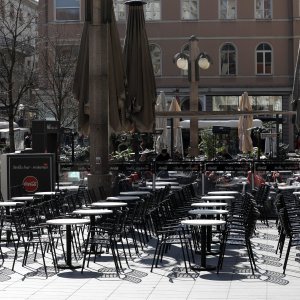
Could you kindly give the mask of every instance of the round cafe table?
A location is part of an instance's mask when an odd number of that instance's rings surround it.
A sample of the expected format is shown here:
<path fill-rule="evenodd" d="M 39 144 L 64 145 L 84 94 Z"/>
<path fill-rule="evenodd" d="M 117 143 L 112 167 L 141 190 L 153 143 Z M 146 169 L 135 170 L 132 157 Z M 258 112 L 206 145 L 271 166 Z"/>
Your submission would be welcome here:
<path fill-rule="evenodd" d="M 228 210 L 220 209 L 194 209 L 187 212 L 190 214 L 199 215 L 204 215 L 208 216 L 223 215 L 230 213 L 229 212 Z"/>
<path fill-rule="evenodd" d="M 125 192 L 120 192 L 120 196 L 148 196 L 152 194 L 148 191 L 127 191 Z"/>
<path fill-rule="evenodd" d="M 38 192 L 35 192 L 34 195 L 41 196 L 52 196 L 56 194 L 56 192 L 54 191 L 42 191 Z"/>
<path fill-rule="evenodd" d="M 233 196 L 226 196 L 218 195 L 214 196 L 212 195 L 210 196 L 202 196 L 201 199 L 203 201 L 231 201 L 235 199 L 235 197 Z"/>
<path fill-rule="evenodd" d="M 235 196 L 239 194 L 239 192 L 237 191 L 231 191 L 226 190 L 222 191 L 212 191 L 208 192 L 208 195 L 211 196 Z"/>
<path fill-rule="evenodd" d="M 95 202 L 91 204 L 92 207 L 99 208 L 115 208 L 120 207 L 127 206 L 127 203 L 125 202 L 109 201 L 104 201 L 102 202 Z"/>
<path fill-rule="evenodd" d="M 32 196 L 20 196 L 18 197 L 12 197 L 11 199 L 12 201 L 23 202 L 23 201 L 25 202 L 30 201 L 34 201 L 34 197 Z"/>
<path fill-rule="evenodd" d="M 115 196 L 113 197 L 107 197 L 106 200 L 109 201 L 120 201 L 125 202 L 132 201 L 136 201 L 140 200 L 140 197 L 138 196 Z"/>
<path fill-rule="evenodd" d="M 108 209 L 78 209 L 71 212 L 74 214 L 78 214 L 84 216 L 89 216 L 90 218 L 90 223 L 91 227 L 94 227 L 95 225 L 95 217 L 98 216 L 102 215 L 111 214 L 113 213 L 113 211 Z"/>
<path fill-rule="evenodd" d="M 198 271 L 208 270 L 212 270 L 216 269 L 216 266 L 207 265 L 206 257 L 207 255 L 207 241 L 211 241 L 211 238 L 207 237 L 207 233 L 212 231 L 211 230 L 212 226 L 218 226 L 225 225 L 226 221 L 221 220 L 207 219 L 194 219 L 190 220 L 185 220 L 181 221 L 182 226 L 183 225 L 194 226 L 200 227 L 201 245 L 201 251 L 200 249 L 201 256 L 200 265 L 194 266 L 193 265 L 192 269 Z M 209 231 L 206 229 L 210 229 Z"/>
<path fill-rule="evenodd" d="M 60 219 L 51 219 L 46 221 L 47 224 L 55 226 L 66 226 L 66 263 L 64 264 L 58 265 L 58 268 L 63 269 L 74 269 L 82 267 L 77 263 L 72 263 L 72 253 L 71 249 L 72 249 L 71 245 L 72 237 L 71 226 L 74 225 L 81 225 L 88 224 L 91 222 L 90 221 L 86 219 L 74 218 L 64 218 Z"/>
<path fill-rule="evenodd" d="M 215 207 L 213 208 L 221 207 L 225 207 L 229 204 L 222 202 L 200 202 L 198 203 L 192 203 L 191 206 L 194 207 L 206 208 Z"/>
<path fill-rule="evenodd" d="M 175 181 L 157 181 L 154 183 L 156 187 L 157 186 L 167 186 L 165 185 L 178 186 L 179 184 L 179 182 Z M 151 186 L 153 185 L 153 183 L 152 181 L 148 181 L 147 180 L 146 185 Z"/>

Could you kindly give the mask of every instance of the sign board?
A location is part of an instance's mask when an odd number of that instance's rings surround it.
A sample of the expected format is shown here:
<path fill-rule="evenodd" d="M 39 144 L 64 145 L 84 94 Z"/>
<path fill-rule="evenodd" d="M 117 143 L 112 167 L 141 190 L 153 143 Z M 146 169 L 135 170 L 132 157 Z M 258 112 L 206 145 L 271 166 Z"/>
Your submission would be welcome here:
<path fill-rule="evenodd" d="M 169 171 L 188 172 L 201 172 L 202 168 L 202 166 L 201 162 L 193 161 L 183 161 L 185 162 L 180 161 L 176 162 L 177 161 L 168 162 L 170 161 L 166 162 L 156 162 L 156 172 L 165 171 Z"/>
<path fill-rule="evenodd" d="M 205 170 L 208 171 L 233 171 L 237 172 L 241 171 L 246 172 L 250 170 L 250 163 L 244 162 L 220 162 L 218 163 L 205 163 Z"/>
<path fill-rule="evenodd" d="M 40 191 L 53 191 L 55 184 L 55 155 L 50 153 L 46 154 L 42 153 L 26 153 L 22 154 L 5 154 L 1 155 L 1 189 L 4 199 L 8 201 L 11 197 L 20 196 L 25 196 Z"/>
<path fill-rule="evenodd" d="M 152 171 L 152 164 L 150 163 L 131 162 L 130 163 L 124 162 L 120 163 L 110 163 L 109 167 L 111 172 L 137 172 Z"/>
<path fill-rule="evenodd" d="M 254 168 L 254 170 L 259 171 L 291 171 L 300 170 L 300 162 L 292 161 L 284 161 L 280 162 L 265 162 L 255 163 Z"/>

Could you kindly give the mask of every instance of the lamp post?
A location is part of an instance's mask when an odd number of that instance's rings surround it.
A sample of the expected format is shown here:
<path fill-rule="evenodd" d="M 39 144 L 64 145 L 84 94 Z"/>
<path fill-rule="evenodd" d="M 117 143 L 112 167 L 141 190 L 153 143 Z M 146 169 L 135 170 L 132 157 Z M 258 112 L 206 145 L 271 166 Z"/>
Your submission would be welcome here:
<path fill-rule="evenodd" d="M 189 40 L 189 54 L 183 53 L 177 53 L 174 57 L 174 61 L 178 68 L 188 71 L 188 79 L 190 83 L 190 112 L 198 112 L 198 92 L 199 72 L 199 68 L 206 70 L 210 67 L 211 61 L 210 57 L 204 52 L 199 52 L 198 45 L 198 40 L 196 36 L 191 36 Z M 199 152 L 198 145 L 198 117 L 191 117 L 190 122 L 190 156 L 194 157 L 198 156 Z"/>

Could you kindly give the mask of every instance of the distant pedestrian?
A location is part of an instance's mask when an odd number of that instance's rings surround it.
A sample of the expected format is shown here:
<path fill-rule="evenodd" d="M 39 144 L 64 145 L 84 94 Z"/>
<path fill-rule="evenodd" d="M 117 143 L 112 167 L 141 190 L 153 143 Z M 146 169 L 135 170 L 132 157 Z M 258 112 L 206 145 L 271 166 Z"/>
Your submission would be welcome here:
<path fill-rule="evenodd" d="M 25 135 L 24 140 L 24 144 L 25 148 L 31 148 L 32 141 L 30 133 L 27 132 Z"/>

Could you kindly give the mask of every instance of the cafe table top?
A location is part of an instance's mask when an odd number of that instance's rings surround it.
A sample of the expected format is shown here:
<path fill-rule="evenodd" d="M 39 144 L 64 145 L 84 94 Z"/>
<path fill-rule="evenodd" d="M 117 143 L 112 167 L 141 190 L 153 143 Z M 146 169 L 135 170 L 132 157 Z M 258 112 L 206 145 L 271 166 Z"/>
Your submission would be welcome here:
<path fill-rule="evenodd" d="M 89 220 L 80 218 L 63 218 L 59 219 L 51 219 L 46 221 L 47 224 L 54 225 L 80 225 L 89 224 L 90 222 Z"/>
<path fill-rule="evenodd" d="M 71 186 L 59 186 L 59 188 L 57 189 L 62 190 L 73 191 L 77 191 L 79 187 L 80 186 L 73 185 L 69 185 Z"/>
<path fill-rule="evenodd" d="M 19 202 L 17 201 L 32 201 L 34 200 L 34 196 L 20 196 L 18 197 L 11 197 L 11 200 Z"/>
<path fill-rule="evenodd" d="M 127 191 L 123 192 L 120 192 L 120 196 L 147 196 L 151 194 L 149 191 Z"/>
<path fill-rule="evenodd" d="M 290 190 L 295 190 L 293 191 L 298 190 L 300 189 L 300 185 L 280 185 L 279 187 L 278 185 L 278 190 L 285 191 Z"/>
<path fill-rule="evenodd" d="M 95 202 L 90 205 L 93 207 L 98 207 L 113 208 L 118 207 L 127 206 L 127 203 L 125 202 L 119 202 L 113 201 L 115 202 L 109 201 L 105 201 L 101 202 Z"/>
<path fill-rule="evenodd" d="M 226 221 L 221 220 L 209 219 L 191 219 L 193 220 L 188 219 L 190 220 L 185 220 L 181 221 L 181 224 L 185 225 L 198 226 L 209 226 L 218 225 L 222 225 L 226 224 Z"/>
<path fill-rule="evenodd" d="M 179 182 L 175 181 L 156 181 L 154 182 L 155 186 L 163 186 L 168 185 L 175 186 L 179 185 Z M 152 181 L 148 181 L 147 180 L 146 185 L 153 185 L 153 182 Z"/>
<path fill-rule="evenodd" d="M 209 215 L 228 214 L 229 212 L 228 210 L 218 209 L 195 209 L 188 211 L 189 214 L 204 215 Z"/>
<path fill-rule="evenodd" d="M 237 191 L 230 191 L 226 190 L 222 191 L 218 190 L 220 191 L 212 191 L 208 192 L 208 195 L 216 195 L 216 196 L 220 195 L 229 196 L 237 195 L 240 193 Z"/>
<path fill-rule="evenodd" d="M 5 202 L 0 202 L 0 206 L 7 207 L 14 207 L 18 205 L 24 205 L 24 202 L 20 202 L 8 201 L 3 201 Z"/>
<path fill-rule="evenodd" d="M 194 207 L 223 207 L 228 205 L 227 203 L 217 202 L 201 202 L 197 203 L 192 203 L 191 206 Z"/>
<path fill-rule="evenodd" d="M 234 200 L 235 198 L 234 196 L 218 195 L 209 195 L 207 196 L 203 196 L 202 195 L 201 200 L 209 200 L 207 201 L 212 200 Z"/>
<path fill-rule="evenodd" d="M 115 196 L 111 197 L 107 197 L 106 200 L 111 201 L 135 201 L 140 200 L 140 197 L 138 196 Z"/>
<path fill-rule="evenodd" d="M 54 191 L 42 191 L 38 192 L 35 192 L 34 195 L 35 195 L 44 196 L 42 195 L 49 196 L 54 195 L 57 193 Z"/>
<path fill-rule="evenodd" d="M 97 215 L 112 214 L 113 212 L 112 210 L 106 209 L 78 209 L 71 212 L 74 214 L 79 214 L 88 216 L 91 215 Z"/>

